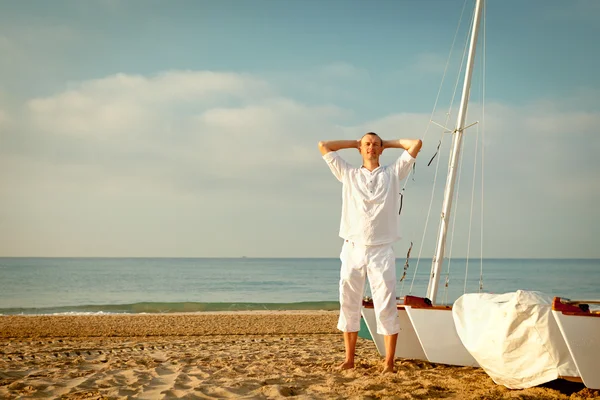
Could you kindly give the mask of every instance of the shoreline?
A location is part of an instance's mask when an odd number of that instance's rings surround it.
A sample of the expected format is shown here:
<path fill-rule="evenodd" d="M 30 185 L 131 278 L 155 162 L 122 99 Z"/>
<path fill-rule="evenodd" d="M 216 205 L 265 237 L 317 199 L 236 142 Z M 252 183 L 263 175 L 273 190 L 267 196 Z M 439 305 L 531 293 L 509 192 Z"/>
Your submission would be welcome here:
<path fill-rule="evenodd" d="M 162 314 L 220 312 L 257 311 L 305 311 L 309 312 L 330 311 L 338 311 L 340 306 L 338 301 L 301 301 L 288 303 L 276 302 L 150 302 L 143 302 L 116 304 L 94 304 L 66 305 L 35 307 L 10 307 L 0 308 L 0 316 L 5 315 L 86 315 L 119 314 Z"/>
<path fill-rule="evenodd" d="M 255 309 L 257 310 L 239 310 L 217 311 L 193 311 L 161 312 L 105 312 L 101 311 L 97 312 L 69 312 L 59 313 L 37 314 L 0 314 L 0 318 L 7 317 L 93 317 L 116 316 L 186 316 L 209 315 L 262 315 L 288 314 L 292 315 L 301 314 L 327 314 L 338 313 L 339 310 L 271 310 Z"/>

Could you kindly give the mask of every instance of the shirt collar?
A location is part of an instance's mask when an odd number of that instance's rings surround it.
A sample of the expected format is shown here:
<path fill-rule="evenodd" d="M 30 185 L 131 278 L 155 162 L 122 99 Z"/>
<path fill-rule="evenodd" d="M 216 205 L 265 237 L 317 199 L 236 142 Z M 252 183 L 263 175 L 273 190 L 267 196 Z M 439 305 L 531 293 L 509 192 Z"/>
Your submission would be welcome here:
<path fill-rule="evenodd" d="M 376 168 L 372 171 L 369 171 L 363 164 L 360 169 L 365 172 L 368 173 L 373 174 L 381 169 L 381 165 Z"/>

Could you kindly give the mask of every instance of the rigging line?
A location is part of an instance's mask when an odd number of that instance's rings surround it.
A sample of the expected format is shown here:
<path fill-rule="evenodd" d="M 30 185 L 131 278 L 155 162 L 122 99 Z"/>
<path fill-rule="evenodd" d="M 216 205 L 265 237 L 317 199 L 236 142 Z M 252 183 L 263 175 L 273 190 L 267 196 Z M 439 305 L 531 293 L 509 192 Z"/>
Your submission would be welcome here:
<path fill-rule="evenodd" d="M 469 224 L 467 244 L 467 252 L 465 269 L 465 273 L 464 286 L 463 293 L 467 293 L 467 289 L 469 266 L 470 254 L 471 239 L 472 229 L 473 213 L 474 205 L 475 189 L 477 174 L 477 163 L 479 143 L 479 134 L 480 130 L 478 125 L 475 137 L 475 150 L 473 166 L 473 174 L 472 187 L 471 198 L 470 211 Z M 482 87 L 481 80 L 480 82 L 480 87 Z"/>
<path fill-rule="evenodd" d="M 481 131 L 482 129 L 481 152 L 481 180 L 480 221 L 480 247 L 481 245 L 480 254 L 480 273 L 479 292 L 483 291 L 483 247 L 484 209 L 484 169 L 485 129 L 485 103 L 486 95 L 485 97 L 486 81 L 486 5 L 484 2 L 483 15 L 483 62 L 482 60 L 483 68 L 482 101 L 482 124 Z"/>
<path fill-rule="evenodd" d="M 406 276 L 406 273 L 409 267 L 409 263 L 410 255 L 413 245 L 413 244 L 412 240 L 409 248 L 407 252 L 405 264 L 404 265 L 403 274 L 399 281 L 401 281 L 403 282 Z"/>
<path fill-rule="evenodd" d="M 421 241 L 417 258 L 417 262 L 415 267 L 411 284 L 409 291 L 409 294 L 413 294 L 412 293 L 413 288 L 421 258 L 423 248 L 431 214 L 431 212 L 433 205 L 433 201 L 435 197 L 435 193 L 437 178 L 438 177 L 441 158 L 437 158 L 436 166 L 430 199 L 428 211 Z M 456 89 L 458 86 L 459 81 L 458 78 L 455 85 L 455 89 L 452 102 L 451 103 L 450 108 L 451 110 L 456 93 Z M 450 112 L 448 112 L 447 117 L 445 123 L 447 123 L 450 117 Z M 440 146 L 442 143 L 445 135 L 443 133 L 440 142 Z M 438 230 L 436 241 L 436 244 L 439 237 L 439 232 Z M 404 287 L 402 284 L 402 291 Z"/>
<path fill-rule="evenodd" d="M 453 39 L 447 59 L 446 63 L 442 77 L 434 103 L 433 109 L 424 133 L 420 139 L 424 141 L 425 137 L 426 137 L 432 122 L 433 116 L 437 110 L 437 106 L 441 93 L 450 62 L 453 50 L 455 46 L 456 41 L 462 21 L 464 14 L 466 8 L 467 0 L 463 1 L 463 7 L 455 33 Z M 413 176 L 414 181 L 415 168 L 414 164 L 410 176 L 408 177 Z M 408 179 L 405 179 L 403 186 L 402 191 L 405 189 Z M 429 161 L 428 166 L 429 166 L 433 160 L 433 158 Z M 441 144 L 441 140 L 438 146 L 438 151 Z"/>
<path fill-rule="evenodd" d="M 448 303 L 448 294 L 449 280 L 451 268 L 453 247 L 453 242 L 458 212 L 458 202 L 464 157 L 460 157 L 460 160 L 458 168 L 458 178 L 453 204 L 455 204 L 454 213 L 452 220 L 452 228 L 450 234 L 450 244 L 448 254 L 448 259 L 446 277 L 444 287 L 444 302 Z M 466 59 L 467 45 L 465 45 L 463 55 L 460 71 L 462 72 L 462 68 Z M 463 140 L 459 149 L 458 150 L 458 155 L 462 154 L 464 149 L 466 140 Z M 459 129 L 463 128 L 460 133 L 464 135 L 464 127 L 460 127 L 457 126 L 453 134 L 458 136 Z M 451 165 L 451 159 L 449 159 L 448 166 L 448 171 L 450 171 Z M 468 31 L 469 33 L 472 29 L 472 22 Z M 467 33 L 466 40 L 468 43 L 469 36 Z M 453 140 L 457 140 L 457 136 L 453 136 Z"/>
<path fill-rule="evenodd" d="M 467 0 L 463 1 L 463 8 L 460 13 L 460 17 L 458 21 L 458 25 L 456 27 L 456 31 L 454 31 L 454 36 L 452 39 L 452 45 L 450 45 L 450 51 L 446 60 L 446 65 L 444 68 L 444 73 L 442 76 L 442 80 L 438 89 L 438 93 L 436 97 L 433 105 L 433 109 L 429 118 L 429 124 L 427 124 L 427 130 L 425 130 L 425 134 L 423 136 L 424 140 L 434 115 L 437 108 L 437 104 L 440 97 L 448 69 L 456 41 L 467 5 Z M 442 141 L 440 140 L 436 151 L 431 158 L 427 164 L 427 166 L 430 166 L 432 161 L 438 154 Z M 448 117 L 446 117 L 446 124 L 448 121 Z M 442 137 L 444 134 L 442 130 Z M 464 52 L 463 54 L 463 60 L 464 58 Z M 461 65 L 461 71 L 462 69 L 462 63 Z"/>
<path fill-rule="evenodd" d="M 446 275 L 446 279 L 444 287 L 444 291 L 445 303 L 447 303 L 447 296 L 451 266 L 452 259 L 453 243 L 454 236 L 458 212 L 458 207 L 459 203 L 458 200 L 460 191 L 460 187 L 462 172 L 464 157 L 460 157 L 460 160 L 458 172 L 458 178 L 457 183 L 456 190 L 454 194 L 454 199 L 453 203 L 455 204 L 453 217 L 452 224 L 452 229 L 450 235 L 450 242 Z M 461 143 L 461 147 L 459 151 L 462 155 L 464 149 L 466 140 L 463 139 Z"/>
<path fill-rule="evenodd" d="M 413 245 L 412 240 L 409 249 L 408 249 L 404 266 L 403 273 L 399 281 L 401 282 L 400 291 L 400 295 L 404 294 L 404 289 L 405 279 L 409 265 L 409 261 L 411 252 Z M 411 176 L 415 174 L 414 167 L 409 175 L 405 180 L 404 184 L 400 192 L 400 203 L 399 216 L 401 212 L 403 205 L 405 187 Z M 414 226 L 412 231 L 410 237 L 414 236 Z M 414 177 L 413 180 L 414 182 Z"/>
<path fill-rule="evenodd" d="M 464 14 L 466 8 L 467 0 L 463 1 L 463 7 L 450 49 L 440 84 L 436 97 L 431 115 L 430 116 L 429 122 L 426 127 L 425 131 L 420 139 L 423 141 L 427 135 L 428 131 L 437 108 L 437 106 L 448 69 L 453 51 L 462 21 Z M 414 164 L 410 176 L 408 177 L 413 176 L 414 181 L 415 168 Z M 402 191 L 405 189 L 408 179 L 406 179 L 403 185 Z M 435 156 L 429 161 L 428 166 L 431 164 Z M 438 151 L 441 144 L 441 140 L 438 146 Z"/>
<path fill-rule="evenodd" d="M 419 252 L 417 257 L 417 261 L 415 266 L 411 283 L 409 290 L 409 294 L 412 294 L 414 284 L 418 270 L 424 245 L 432 209 L 433 205 L 433 201 L 435 197 L 437 178 L 439 173 L 440 165 L 441 158 L 437 158 L 436 167 L 434 177 L 428 210 L 422 237 L 419 248 Z M 458 85 L 458 79 L 455 85 L 455 90 L 453 99 L 450 106 L 451 108 L 455 97 L 456 89 Z M 443 134 L 441 135 L 440 146 L 443 141 L 445 135 Z M 447 123 L 450 117 L 450 112 L 448 112 L 447 117 L 445 123 Z M 404 286 L 404 281 L 401 289 L 403 294 Z M 439 236 L 439 230 L 438 232 L 438 238 Z"/>
<path fill-rule="evenodd" d="M 468 272 L 470 252 L 471 236 L 472 230 L 473 208 L 474 201 L 475 187 L 476 178 L 477 158 L 477 154 L 479 138 L 479 127 L 477 127 L 476 137 L 475 142 L 475 154 L 473 168 L 473 178 L 472 185 L 471 202 L 470 213 L 468 234 L 467 247 L 467 254 L 465 271 L 464 292 L 465 294 L 467 290 Z"/>
<path fill-rule="evenodd" d="M 443 74 L 430 118 L 425 131 L 422 137 L 422 141 L 426 137 L 432 122 L 433 117 L 435 114 L 450 63 L 460 28 L 466 8 L 467 0 L 463 1 L 463 8 L 460 16 L 447 59 Z M 419 253 L 417 258 L 417 262 L 410 288 L 409 293 L 412 293 L 412 290 L 418 268 L 419 263 L 426 234 L 433 201 L 438 172 L 439 172 L 439 159 L 436 165 L 436 169 L 428 213 L 426 218 L 425 227 L 420 245 Z M 442 129 L 441 137 L 437 148 L 438 152 L 443 140 L 444 134 Z M 404 293 L 404 288 L 405 280 L 401 279 L 402 283 L 400 293 Z M 458 85 L 458 80 L 457 80 L 452 98 L 454 99 Z M 409 177 L 407 177 L 402 188 L 401 193 L 403 193 Z M 412 241 L 407 256 L 406 264 L 408 262 L 408 257 L 412 248 Z M 445 124 L 448 122 L 450 113 L 447 113 Z M 427 165 L 429 166 L 435 157 L 435 154 Z M 415 227 L 410 237 L 414 236 Z M 414 175 L 414 167 L 410 175 Z M 406 271 L 404 271 L 403 278 L 406 274 Z M 463 52 L 463 60 L 464 56 L 465 52 Z"/>
<path fill-rule="evenodd" d="M 414 271 L 409 290 L 409 294 L 411 294 L 413 289 L 414 283 L 416 279 L 416 275 L 421 257 L 423 246 L 431 213 L 433 202 L 436 184 L 439 171 L 440 158 L 439 157 L 436 163 L 436 167 L 434 177 L 432 188 L 432 193 L 431 193 L 429 206 L 422 237 L 419 248 L 416 265 L 415 266 Z M 404 283 L 406 282 L 402 280 L 401 293 L 404 293 Z"/>
<path fill-rule="evenodd" d="M 423 138 L 424 139 L 426 135 L 436 110 L 437 106 L 448 69 L 452 55 L 458 35 L 466 7 L 467 0 L 463 1 L 463 7 L 455 33 L 453 39 L 447 59 L 445 67 L 442 78 L 434 104 L 432 112 L 430 116 L 429 122 Z"/>
<path fill-rule="evenodd" d="M 436 151 L 428 163 L 427 166 L 430 166 L 433 161 L 437 155 L 439 151 L 442 142 L 440 140 L 436 149 Z"/>
<path fill-rule="evenodd" d="M 420 262 L 425 238 L 427 232 L 429 219 L 433 202 L 438 172 L 439 170 L 439 157 L 436 166 L 436 170 L 429 207 L 427 218 L 423 233 L 413 277 L 409 291 L 411 295 Z M 446 117 L 445 125 L 446 125 L 450 117 L 453 104 L 456 98 L 456 94 L 459 86 L 461 73 L 463 69 L 467 55 L 468 44 L 469 40 L 469 33 L 471 30 L 473 24 L 473 20 L 471 18 L 471 22 L 467 31 L 464 43 L 461 62 L 451 99 L 451 102 Z M 463 5 L 463 8 L 453 43 L 454 44 L 466 7 L 466 0 Z M 438 229 L 436 243 L 438 242 L 440 233 Z M 444 133 L 442 130 L 441 141 L 443 141 Z M 429 125 L 431 124 L 431 120 Z"/>
<path fill-rule="evenodd" d="M 465 271 L 465 277 L 463 293 L 467 293 L 468 274 L 469 270 L 470 252 L 472 228 L 473 214 L 475 193 L 477 165 L 478 159 L 480 129 L 478 125 L 476 133 L 475 150 L 473 168 L 474 173 L 472 182 L 471 203 L 468 234 L 467 249 L 467 255 Z M 481 101 L 483 105 L 485 101 L 485 95 L 484 91 L 485 81 L 483 78 L 485 73 L 485 68 L 479 69 L 480 75 L 480 92 L 482 96 Z M 480 57 L 482 62 L 482 66 L 484 66 L 485 51 L 482 51 Z M 482 277 L 482 263 L 481 261 L 480 272 L 480 287 L 481 289 Z M 481 120 L 485 114 L 482 106 L 482 111 Z M 483 31 L 485 36 L 485 21 Z M 483 141 L 482 143 L 482 150 L 483 148 Z"/>
<path fill-rule="evenodd" d="M 416 275 L 420 261 L 428 225 L 431 214 L 436 184 L 439 171 L 440 158 L 437 159 L 435 172 L 430 200 L 429 206 L 422 237 L 419 248 L 419 251 L 410 286 L 409 290 L 409 294 L 412 294 L 414 283 L 416 279 Z M 402 281 L 401 292 L 404 293 L 404 285 L 405 281 Z"/>

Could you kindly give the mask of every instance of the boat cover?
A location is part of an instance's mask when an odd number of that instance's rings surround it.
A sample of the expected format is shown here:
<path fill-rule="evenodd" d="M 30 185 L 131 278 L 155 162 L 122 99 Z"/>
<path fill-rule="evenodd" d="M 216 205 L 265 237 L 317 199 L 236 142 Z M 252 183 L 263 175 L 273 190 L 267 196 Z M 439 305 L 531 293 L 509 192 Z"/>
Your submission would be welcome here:
<path fill-rule="evenodd" d="M 552 297 L 539 292 L 520 290 L 512 293 L 498 294 L 475 293 L 462 295 L 453 305 L 453 317 L 458 335 L 466 348 L 494 382 L 512 389 L 521 389 L 539 385 L 558 378 L 559 376 L 579 377 L 578 371 L 551 311 Z"/>

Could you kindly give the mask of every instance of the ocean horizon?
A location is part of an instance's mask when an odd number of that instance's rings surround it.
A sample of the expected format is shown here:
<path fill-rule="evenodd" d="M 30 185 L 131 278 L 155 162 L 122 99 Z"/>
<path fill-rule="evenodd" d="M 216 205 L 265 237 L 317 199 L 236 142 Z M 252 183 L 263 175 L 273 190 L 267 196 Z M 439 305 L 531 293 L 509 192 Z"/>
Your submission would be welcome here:
<path fill-rule="evenodd" d="M 0 257 L 0 315 L 13 315 L 151 313 L 271 310 L 337 310 L 340 260 L 336 258 L 313 258 L 243 257 L 235 257 Z M 521 258 L 485 258 L 483 262 L 483 292 L 502 293 L 518 290 L 536 290 L 552 296 L 589 300 L 600 299 L 600 259 L 582 258 L 573 259 Z M 445 260 L 437 303 L 452 304 L 462 293 L 479 291 L 481 258 L 468 259 L 468 273 L 465 280 L 467 258 Z M 432 259 L 421 259 L 416 273 L 417 260 L 410 260 L 405 280 L 397 283 L 396 296 L 401 297 L 408 294 L 425 296 Z M 405 259 L 399 256 L 396 263 L 398 281 L 402 275 Z M 448 267 L 450 271 L 447 289 L 445 285 Z"/>

